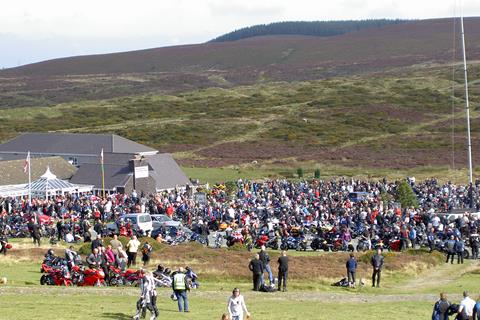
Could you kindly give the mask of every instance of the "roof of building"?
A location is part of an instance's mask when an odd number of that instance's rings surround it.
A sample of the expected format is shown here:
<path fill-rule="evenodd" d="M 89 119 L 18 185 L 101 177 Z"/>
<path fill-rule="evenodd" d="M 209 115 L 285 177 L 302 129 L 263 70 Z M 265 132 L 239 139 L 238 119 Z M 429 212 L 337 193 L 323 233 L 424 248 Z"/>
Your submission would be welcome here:
<path fill-rule="evenodd" d="M 103 147 L 104 152 L 117 153 L 131 153 L 156 152 L 156 150 L 114 134 L 88 134 L 66 133 L 24 133 L 0 145 L 0 153 L 26 153 L 27 151 L 38 154 L 54 154 L 91 155 L 100 154 Z"/>
<path fill-rule="evenodd" d="M 126 165 L 128 165 L 130 160 L 134 159 L 136 155 L 133 153 L 116 153 L 104 152 L 104 164 Z M 101 158 L 99 154 L 98 156 L 94 157 L 89 157 L 82 160 L 82 163 L 87 164 L 87 163 L 92 164 L 100 164 L 101 162 Z"/>
<path fill-rule="evenodd" d="M 156 189 L 159 190 L 172 189 L 176 187 L 191 185 L 191 183 L 189 179 L 178 165 L 171 155 L 172 154 L 164 153 L 162 154 L 158 154 L 146 156 L 148 162 L 151 170 L 150 174 L 156 182 Z"/>
<path fill-rule="evenodd" d="M 158 154 L 145 156 L 149 166 L 149 174 L 156 182 L 156 189 L 159 190 L 171 189 L 177 187 L 182 187 L 191 184 L 191 182 L 178 165 L 170 154 L 165 153 L 163 154 Z M 110 190 L 119 186 L 125 186 L 129 180 L 133 178 L 132 172 L 130 172 L 127 159 L 131 159 L 134 157 L 113 157 L 108 161 L 106 156 L 104 165 L 105 179 L 105 188 Z M 91 161 L 95 163 L 83 163 L 70 181 L 76 184 L 94 184 L 96 189 L 102 189 L 102 184 L 101 177 L 102 177 L 100 161 Z"/>
<path fill-rule="evenodd" d="M 60 156 L 53 157 L 31 158 L 31 180 L 34 181 L 40 178 L 45 172 L 48 167 L 55 172 L 58 178 L 66 180 L 70 179 L 77 169 L 67 161 Z M 24 173 L 25 158 L 18 160 L 0 161 L 0 185 L 11 185 L 15 184 L 28 183 L 28 172 Z"/>
<path fill-rule="evenodd" d="M 85 184 L 94 185 L 94 189 L 102 189 L 102 171 L 100 164 L 86 163 L 81 165 L 74 176 L 71 178 L 70 182 L 76 184 Z M 130 173 L 128 165 L 104 164 L 104 175 L 105 189 L 111 190 L 119 186 L 125 186 L 129 180 L 134 176 Z"/>
<path fill-rule="evenodd" d="M 73 184 L 68 181 L 61 179 L 59 179 L 56 175 L 51 172 L 48 166 L 46 171 L 40 178 L 36 180 L 31 182 L 30 188 L 33 192 L 37 191 L 38 192 L 47 192 L 59 190 L 69 190 L 73 189 L 78 188 L 78 185 Z"/>

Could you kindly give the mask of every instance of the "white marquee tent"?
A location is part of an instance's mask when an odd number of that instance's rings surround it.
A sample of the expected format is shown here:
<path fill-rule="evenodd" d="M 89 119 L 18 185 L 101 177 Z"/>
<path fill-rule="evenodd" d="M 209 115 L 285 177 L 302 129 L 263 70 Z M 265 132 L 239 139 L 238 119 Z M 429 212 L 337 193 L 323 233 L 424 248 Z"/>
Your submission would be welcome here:
<path fill-rule="evenodd" d="M 46 172 L 37 180 L 32 182 L 30 186 L 32 197 L 43 198 L 59 195 L 63 195 L 67 193 L 72 194 L 77 194 L 92 191 L 93 187 L 92 185 L 85 185 L 73 184 L 65 180 L 58 179 L 47 167 Z M 21 184 L 17 185 L 0 186 L 0 196 L 7 197 L 27 196 L 29 193 L 29 184 Z"/>

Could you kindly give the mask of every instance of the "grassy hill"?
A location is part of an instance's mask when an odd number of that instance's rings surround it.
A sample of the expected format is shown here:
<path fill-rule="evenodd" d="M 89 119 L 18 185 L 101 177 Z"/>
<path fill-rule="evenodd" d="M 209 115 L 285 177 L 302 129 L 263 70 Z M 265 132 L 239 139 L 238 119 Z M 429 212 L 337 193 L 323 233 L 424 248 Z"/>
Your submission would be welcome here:
<path fill-rule="evenodd" d="M 163 48 L 125 53 L 54 60 L 0 71 L 0 141 L 28 131 L 112 132 L 174 154 L 182 165 L 190 167 L 253 167 L 285 176 L 286 169 L 322 167 L 322 171 L 342 173 L 375 172 L 381 174 L 414 168 L 431 173 L 445 172 L 450 168 L 464 168 L 466 163 L 465 144 L 465 123 L 463 111 L 463 77 L 460 63 L 452 67 L 452 20 L 441 19 L 386 26 L 373 30 L 365 30 L 328 38 L 297 36 L 258 37 L 230 42 Z M 480 18 L 468 18 L 466 22 L 472 114 L 473 145 L 479 145 L 480 70 Z M 455 107 L 452 114 L 452 85 L 456 90 Z M 473 147 L 475 164 L 480 161 L 480 152 Z"/>
<path fill-rule="evenodd" d="M 409 20 L 369 19 L 367 20 L 354 20 L 332 21 L 290 21 L 278 22 L 267 24 L 261 24 L 239 29 L 217 37 L 209 42 L 216 42 L 235 41 L 258 36 L 275 35 L 305 35 L 323 37 L 327 37 L 339 35 L 357 31 L 364 29 L 369 29 L 382 27 L 388 25 L 405 23 Z"/>

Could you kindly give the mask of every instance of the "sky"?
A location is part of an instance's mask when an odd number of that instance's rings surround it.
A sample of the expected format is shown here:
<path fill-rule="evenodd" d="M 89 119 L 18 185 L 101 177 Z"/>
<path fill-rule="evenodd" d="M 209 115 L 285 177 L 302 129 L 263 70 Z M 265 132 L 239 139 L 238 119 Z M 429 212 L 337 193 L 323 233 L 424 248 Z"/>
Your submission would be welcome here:
<path fill-rule="evenodd" d="M 18 0 L 10 1 L 4 0 L 0 9 L 0 68 L 7 68 L 55 58 L 91 54 L 117 52 L 184 44 L 201 43 L 233 30 L 252 25 L 282 21 L 296 21 L 364 19 L 385 18 L 420 19 L 458 16 L 462 5 L 464 16 L 480 16 L 480 0 L 134 0 Z"/>

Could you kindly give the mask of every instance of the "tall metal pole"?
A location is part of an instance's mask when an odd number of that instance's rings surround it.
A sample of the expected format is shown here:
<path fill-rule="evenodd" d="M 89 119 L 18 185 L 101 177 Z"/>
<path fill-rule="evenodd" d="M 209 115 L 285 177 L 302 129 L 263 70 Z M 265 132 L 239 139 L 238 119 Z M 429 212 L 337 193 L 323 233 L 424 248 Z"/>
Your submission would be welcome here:
<path fill-rule="evenodd" d="M 28 186 L 28 199 L 29 204 L 30 208 L 32 204 L 31 193 L 31 157 L 30 152 L 29 150 L 27 155 L 28 163 L 28 177 L 29 181 Z"/>
<path fill-rule="evenodd" d="M 473 182 L 472 155 L 471 146 L 470 119 L 469 100 L 468 87 L 468 83 L 467 68 L 466 57 L 465 42 L 464 29 L 463 12 L 461 18 L 461 29 L 462 41 L 463 55 L 465 87 L 465 106 L 466 112 L 467 128 L 468 150 L 468 154 L 469 176 L 469 184 L 471 185 Z"/>

